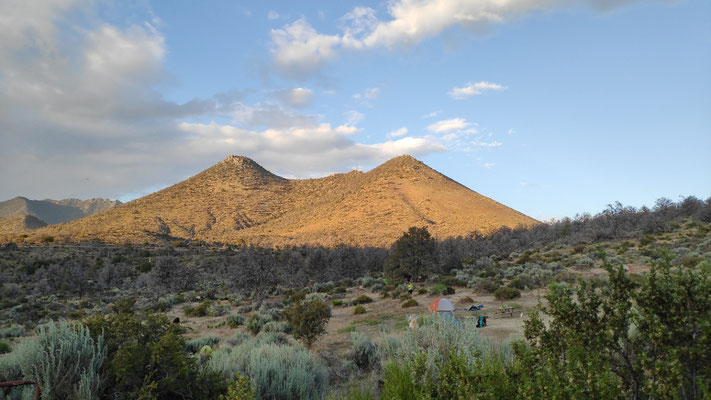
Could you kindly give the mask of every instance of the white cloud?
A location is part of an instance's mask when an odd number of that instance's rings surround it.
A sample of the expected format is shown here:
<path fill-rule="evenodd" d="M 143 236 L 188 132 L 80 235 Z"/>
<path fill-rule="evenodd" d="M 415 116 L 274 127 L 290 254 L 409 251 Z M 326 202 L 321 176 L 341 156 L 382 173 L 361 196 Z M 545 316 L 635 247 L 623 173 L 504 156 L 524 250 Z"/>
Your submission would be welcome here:
<path fill-rule="evenodd" d="M 483 81 L 474 83 L 470 82 L 462 87 L 454 87 L 448 94 L 452 97 L 456 99 L 463 99 L 467 97 L 480 94 L 484 91 L 493 90 L 503 90 L 507 88 L 503 86 L 498 84 Z"/>
<path fill-rule="evenodd" d="M 163 36 L 153 25 L 146 23 L 120 27 L 101 22 L 98 12 L 92 12 L 95 2 L 88 0 L 78 4 L 56 2 L 39 7 L 36 2 L 0 2 L 0 31 L 6 33 L 0 43 L 0 168 L 0 200 L 22 195 L 35 198 L 98 197 L 116 197 L 174 183 L 222 159 L 231 153 L 249 156 L 271 169 L 301 177 L 347 169 L 354 165 L 372 165 L 404 152 L 419 156 L 446 150 L 442 145 L 429 138 L 405 138 L 372 144 L 357 143 L 351 137 L 360 130 L 354 125 L 365 116 L 355 110 L 346 114 L 347 123 L 334 127 L 317 115 L 303 115 L 273 103 L 243 104 L 241 92 L 233 91 L 218 94 L 208 99 L 194 99 L 182 104 L 165 100 L 157 90 L 167 74 L 163 66 L 166 49 Z M 300 107 L 309 103 L 312 93 L 307 88 L 293 88 L 280 93 L 282 101 L 292 107 Z M 286 35 L 305 38 L 314 32 L 300 31 L 297 23 Z M 230 120 L 234 122 L 200 123 L 204 120 Z M 80 6 L 87 12 L 71 13 Z M 306 40 L 308 46 L 321 44 Z"/>
<path fill-rule="evenodd" d="M 463 118 L 452 118 L 454 119 L 442 120 L 428 126 L 427 129 L 433 132 L 437 133 L 441 133 L 453 131 L 458 131 L 463 130 L 472 125 Z"/>
<path fill-rule="evenodd" d="M 267 18 L 270 20 L 275 20 L 279 18 L 280 17 L 279 13 L 273 10 L 270 10 L 267 15 Z"/>
<path fill-rule="evenodd" d="M 391 138 L 401 137 L 407 134 L 408 133 L 408 129 L 406 127 L 402 127 L 398 129 L 390 132 L 386 135 Z"/>
<path fill-rule="evenodd" d="M 495 167 L 495 163 L 485 163 L 483 164 L 484 168 L 489 169 L 493 167 L 494 165 Z"/>
<path fill-rule="evenodd" d="M 374 88 L 369 88 L 365 89 L 362 93 L 357 93 L 352 96 L 354 99 L 361 100 L 374 100 L 378 98 L 380 94 L 380 88 L 376 87 L 372 87 Z"/>
<path fill-rule="evenodd" d="M 318 71 L 326 62 L 335 58 L 339 49 L 356 50 L 384 47 L 391 48 L 416 44 L 440 34 L 449 29 L 457 27 L 479 34 L 487 31 L 491 25 L 503 24 L 531 13 L 579 3 L 587 3 L 595 9 L 604 11 L 635 0 L 478 0 L 393 0 L 388 3 L 389 19 L 381 20 L 376 17 L 373 9 L 366 7 L 356 7 L 340 19 L 343 23 L 342 33 L 333 35 L 321 34 L 312 28 L 303 17 L 280 30 L 272 31 L 272 55 L 276 65 L 285 76 L 300 79 Z"/>
<path fill-rule="evenodd" d="M 361 121 L 365 118 L 364 114 L 354 110 L 350 110 L 343 114 L 346 118 L 347 122 L 345 123 L 348 125 L 355 125 Z"/>
<path fill-rule="evenodd" d="M 319 172 L 325 171 L 344 170 L 353 165 L 366 164 L 376 164 L 398 155 L 409 154 L 417 156 L 446 151 L 444 146 L 426 138 L 405 138 L 373 144 L 360 144 L 346 137 L 352 128 L 344 125 L 334 129 L 326 122 L 313 127 L 296 127 L 283 129 L 247 130 L 228 125 L 187 123 L 180 123 L 180 129 L 190 135 L 188 147 L 191 153 L 199 155 L 242 154 L 251 157 L 269 169 L 278 172 L 289 172 L 296 177 L 317 176 Z"/>
<path fill-rule="evenodd" d="M 316 115 L 309 115 L 297 114 L 278 105 L 269 103 L 259 103 L 254 106 L 248 106 L 241 103 L 237 103 L 235 108 L 233 123 L 240 126 L 251 128 L 259 127 L 276 128 L 285 128 L 293 126 L 316 126 L 320 117 Z"/>
<path fill-rule="evenodd" d="M 433 118 L 437 116 L 442 113 L 442 110 L 438 110 L 422 115 L 421 118 L 425 119 L 429 118 Z"/>
<path fill-rule="evenodd" d="M 292 107 L 299 108 L 303 108 L 309 106 L 312 102 L 314 98 L 314 94 L 312 90 L 304 88 L 299 87 L 295 88 L 280 90 L 276 92 L 276 97 L 284 103 Z"/>
<path fill-rule="evenodd" d="M 503 145 L 503 143 L 494 140 L 494 141 L 489 142 L 479 141 L 475 141 L 471 142 L 472 145 L 476 147 L 483 147 L 488 148 L 499 147 Z"/>
<path fill-rule="evenodd" d="M 335 47 L 342 41 L 338 35 L 322 35 L 312 28 L 305 19 L 301 18 L 282 29 L 272 30 L 271 34 L 273 46 L 271 52 L 276 66 L 284 76 L 295 78 L 303 78 L 317 70 L 326 62 L 336 58 Z"/>

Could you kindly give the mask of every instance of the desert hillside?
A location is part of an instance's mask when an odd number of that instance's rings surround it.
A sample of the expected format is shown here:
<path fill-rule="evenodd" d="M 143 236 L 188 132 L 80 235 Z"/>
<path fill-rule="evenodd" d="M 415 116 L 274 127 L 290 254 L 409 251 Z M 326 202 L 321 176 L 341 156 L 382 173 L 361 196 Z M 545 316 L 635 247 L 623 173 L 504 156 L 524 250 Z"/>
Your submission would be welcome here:
<path fill-rule="evenodd" d="M 141 243 L 164 239 L 180 238 L 212 242 L 241 243 L 269 246 L 306 244 L 332 246 L 343 244 L 366 246 L 388 246 L 411 226 L 426 226 L 437 239 L 467 235 L 475 231 L 486 233 L 504 226 L 511 227 L 535 225 L 537 221 L 463 186 L 409 156 L 396 157 L 366 173 L 355 171 L 315 179 L 291 180 L 274 175 L 247 157 L 231 156 L 212 167 L 176 185 L 104 212 L 71 222 L 38 230 L 28 240 L 32 241 L 50 235 L 60 242 L 73 242 L 97 239 L 112 243 Z"/>

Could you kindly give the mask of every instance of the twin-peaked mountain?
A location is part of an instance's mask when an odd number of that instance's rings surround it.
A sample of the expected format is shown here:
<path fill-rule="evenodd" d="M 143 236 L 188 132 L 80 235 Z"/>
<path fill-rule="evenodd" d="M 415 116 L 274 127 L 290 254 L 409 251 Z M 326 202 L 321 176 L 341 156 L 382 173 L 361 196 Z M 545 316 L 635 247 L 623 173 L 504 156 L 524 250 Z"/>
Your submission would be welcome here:
<path fill-rule="evenodd" d="M 60 242 L 74 242 L 98 239 L 113 243 L 139 243 L 176 238 L 228 243 L 245 243 L 267 246 L 296 245 L 315 245 L 334 246 L 340 244 L 367 246 L 388 246 L 411 226 L 425 226 L 437 238 L 465 236 L 475 231 L 488 232 L 503 226 L 535 225 L 537 221 L 469 189 L 437 172 L 410 156 L 397 157 L 365 173 L 357 171 L 315 179 L 289 180 L 273 174 L 247 157 L 231 156 L 212 167 L 184 181 L 163 190 L 86 218 L 37 230 L 29 240 L 50 235 Z"/>

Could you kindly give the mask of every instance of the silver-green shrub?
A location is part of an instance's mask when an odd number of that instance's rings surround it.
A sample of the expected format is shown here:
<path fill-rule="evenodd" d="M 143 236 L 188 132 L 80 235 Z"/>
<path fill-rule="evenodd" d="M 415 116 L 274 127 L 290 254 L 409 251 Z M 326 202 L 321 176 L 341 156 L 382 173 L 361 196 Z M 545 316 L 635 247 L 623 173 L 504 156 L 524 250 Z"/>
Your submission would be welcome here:
<path fill-rule="evenodd" d="M 11 380 L 26 379 L 39 383 L 43 399 L 70 399 L 87 400 L 99 398 L 101 382 L 99 372 L 106 356 L 106 350 L 103 344 L 103 335 L 99 335 L 96 343 L 92 338 L 87 328 L 81 324 L 62 321 L 57 323 L 51 322 L 36 329 L 36 335 L 22 341 L 12 353 L 0 358 L 0 380 Z"/>
<path fill-rule="evenodd" d="M 212 347 L 216 346 L 220 342 L 220 338 L 216 335 L 212 334 L 214 335 L 209 335 L 197 338 L 192 339 L 186 342 L 186 351 L 192 353 L 196 353 L 206 345 Z"/>
<path fill-rule="evenodd" d="M 359 332 L 353 332 L 351 335 L 352 345 L 350 353 L 350 359 L 360 368 L 364 370 L 371 370 L 377 363 L 377 353 L 375 344 L 371 341 L 369 337 Z"/>
<path fill-rule="evenodd" d="M 21 325 L 16 325 L 14 324 L 10 326 L 9 327 L 0 329 L 0 337 L 5 338 L 7 338 L 25 336 L 26 331 L 25 327 Z"/>
<path fill-rule="evenodd" d="M 262 332 L 274 332 L 291 333 L 292 328 L 291 324 L 285 321 L 271 321 L 264 324 L 262 328 Z"/>
<path fill-rule="evenodd" d="M 257 390 L 258 398 L 279 400 L 286 399 L 322 399 L 325 392 L 328 379 L 327 369 L 317 361 L 315 357 L 299 345 L 294 346 L 272 343 L 281 339 L 280 333 L 260 333 L 256 338 L 240 337 L 242 341 L 239 345 L 232 347 L 226 346 L 219 349 L 213 353 L 207 364 L 208 368 L 222 373 L 228 380 L 240 375 L 249 377 Z"/>
<path fill-rule="evenodd" d="M 474 320 L 467 320 L 458 325 L 434 313 L 431 317 L 424 318 L 416 329 L 408 331 L 399 338 L 387 337 L 380 340 L 377 346 L 377 355 L 383 367 L 390 360 L 398 364 L 413 363 L 416 357 L 426 357 L 424 364 L 426 376 L 436 381 L 439 374 L 439 368 L 443 363 L 444 359 L 453 353 L 460 353 L 471 366 L 485 357 L 508 357 L 511 349 L 506 349 L 507 346 L 493 346 L 489 340 L 479 334 Z"/>
<path fill-rule="evenodd" d="M 232 328 L 236 328 L 236 327 L 244 324 L 244 317 L 238 314 L 230 314 L 226 319 L 226 324 Z"/>

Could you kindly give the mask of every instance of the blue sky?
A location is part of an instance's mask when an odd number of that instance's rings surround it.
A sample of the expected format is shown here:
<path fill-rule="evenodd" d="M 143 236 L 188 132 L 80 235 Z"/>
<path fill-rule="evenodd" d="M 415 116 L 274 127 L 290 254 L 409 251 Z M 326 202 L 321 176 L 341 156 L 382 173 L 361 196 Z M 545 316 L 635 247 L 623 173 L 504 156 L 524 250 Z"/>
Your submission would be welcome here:
<path fill-rule="evenodd" d="M 355 168 L 367 170 L 392 157 L 408 153 L 472 189 L 538 219 L 599 212 L 615 200 L 631 206 L 652 205 L 658 197 L 711 196 L 711 3 L 707 1 L 559 0 L 409 0 L 349 2 L 301 2 L 171 1 L 101 2 L 75 0 L 25 2 L 10 0 L 0 4 L 0 8 L 0 54 L 0 201 L 20 195 L 32 198 L 105 197 L 128 200 L 185 179 L 231 154 L 247 155 L 277 174 L 292 178 L 318 177 Z"/>

